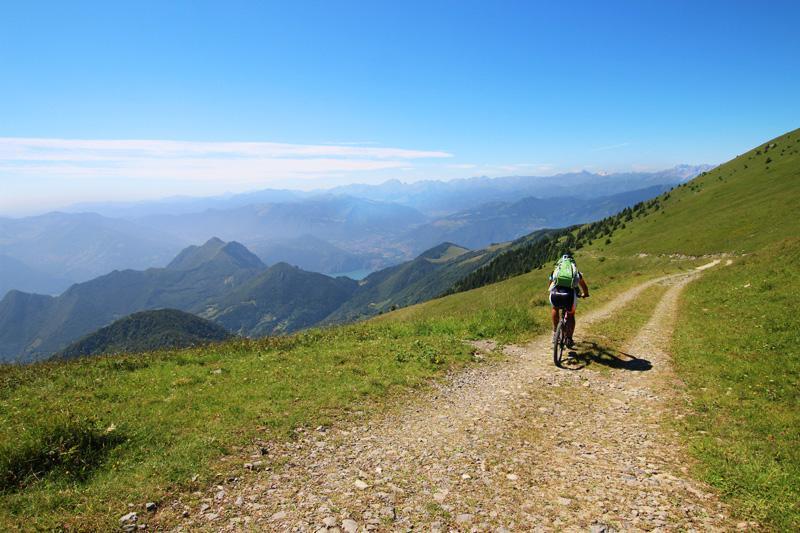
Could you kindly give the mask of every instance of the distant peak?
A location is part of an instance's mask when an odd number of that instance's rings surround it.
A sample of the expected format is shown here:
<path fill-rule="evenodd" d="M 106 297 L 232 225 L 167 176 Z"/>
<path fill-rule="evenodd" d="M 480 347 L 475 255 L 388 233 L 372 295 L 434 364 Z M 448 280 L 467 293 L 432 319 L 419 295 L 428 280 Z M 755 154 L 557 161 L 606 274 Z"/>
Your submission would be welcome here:
<path fill-rule="evenodd" d="M 177 270 L 191 270 L 213 262 L 227 261 L 239 268 L 265 268 L 260 259 L 251 252 L 243 245 L 235 241 L 225 242 L 215 236 L 201 246 L 191 246 L 183 250 L 166 268 Z"/>

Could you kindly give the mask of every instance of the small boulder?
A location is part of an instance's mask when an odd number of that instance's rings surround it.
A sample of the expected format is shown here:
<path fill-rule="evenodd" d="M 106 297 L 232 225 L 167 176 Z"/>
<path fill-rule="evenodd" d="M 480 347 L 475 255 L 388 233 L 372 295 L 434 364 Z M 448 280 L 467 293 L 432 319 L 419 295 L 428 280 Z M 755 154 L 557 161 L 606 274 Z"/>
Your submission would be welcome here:
<path fill-rule="evenodd" d="M 137 521 L 138 519 L 138 514 L 135 512 L 129 512 L 121 517 L 119 521 L 122 525 L 133 523 Z"/>

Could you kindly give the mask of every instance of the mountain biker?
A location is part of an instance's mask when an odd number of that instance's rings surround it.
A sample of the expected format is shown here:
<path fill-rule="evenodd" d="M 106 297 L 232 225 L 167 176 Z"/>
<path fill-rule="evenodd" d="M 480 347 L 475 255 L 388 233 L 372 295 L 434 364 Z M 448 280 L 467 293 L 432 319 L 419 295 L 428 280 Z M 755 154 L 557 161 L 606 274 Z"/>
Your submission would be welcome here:
<path fill-rule="evenodd" d="M 568 348 L 574 347 L 573 335 L 575 326 L 575 317 L 578 295 L 577 288 L 581 287 L 582 297 L 589 297 L 589 290 L 582 274 L 578 269 L 572 254 L 567 251 L 558 261 L 549 277 L 548 284 L 549 298 L 552 306 L 551 313 L 554 336 L 559 320 L 559 309 L 566 309 L 568 313 L 566 338 Z"/>

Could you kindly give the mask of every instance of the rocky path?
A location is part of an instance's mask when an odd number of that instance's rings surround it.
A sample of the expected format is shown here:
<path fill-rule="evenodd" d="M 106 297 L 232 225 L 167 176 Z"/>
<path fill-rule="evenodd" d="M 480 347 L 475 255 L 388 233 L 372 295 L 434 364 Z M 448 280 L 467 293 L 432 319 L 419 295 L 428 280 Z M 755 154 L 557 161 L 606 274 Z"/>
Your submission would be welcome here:
<path fill-rule="evenodd" d="M 539 337 L 526 346 L 507 347 L 508 360 L 464 371 L 410 402 L 357 428 L 305 431 L 297 442 L 264 450 L 274 460 L 287 462 L 277 470 L 263 469 L 249 457 L 236 458 L 255 472 L 224 486 L 215 487 L 200 506 L 184 507 L 179 502 L 165 513 L 184 514 L 177 529 L 300 531 L 553 531 L 710 530 L 735 528 L 724 508 L 707 488 L 687 477 L 685 452 L 665 421 L 680 415 L 680 386 L 672 372 L 666 348 L 672 329 L 680 290 L 698 273 L 663 277 L 627 291 L 600 310 L 580 316 L 579 328 L 612 315 L 654 282 L 670 286 L 644 328 L 617 357 L 637 363 L 602 373 L 579 367 L 583 349 L 579 345 L 574 366 L 559 370 L 551 362 L 549 337 Z"/>

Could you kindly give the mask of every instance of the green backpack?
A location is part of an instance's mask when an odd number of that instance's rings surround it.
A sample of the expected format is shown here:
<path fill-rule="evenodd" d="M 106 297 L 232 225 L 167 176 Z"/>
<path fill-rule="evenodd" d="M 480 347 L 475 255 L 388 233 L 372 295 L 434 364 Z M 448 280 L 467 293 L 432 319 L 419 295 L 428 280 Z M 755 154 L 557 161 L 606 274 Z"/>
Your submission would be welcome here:
<path fill-rule="evenodd" d="M 553 275 L 553 281 L 555 282 L 555 286 L 565 288 L 574 288 L 577 275 L 577 267 L 573 261 L 565 260 L 561 259 L 556 265 Z"/>

